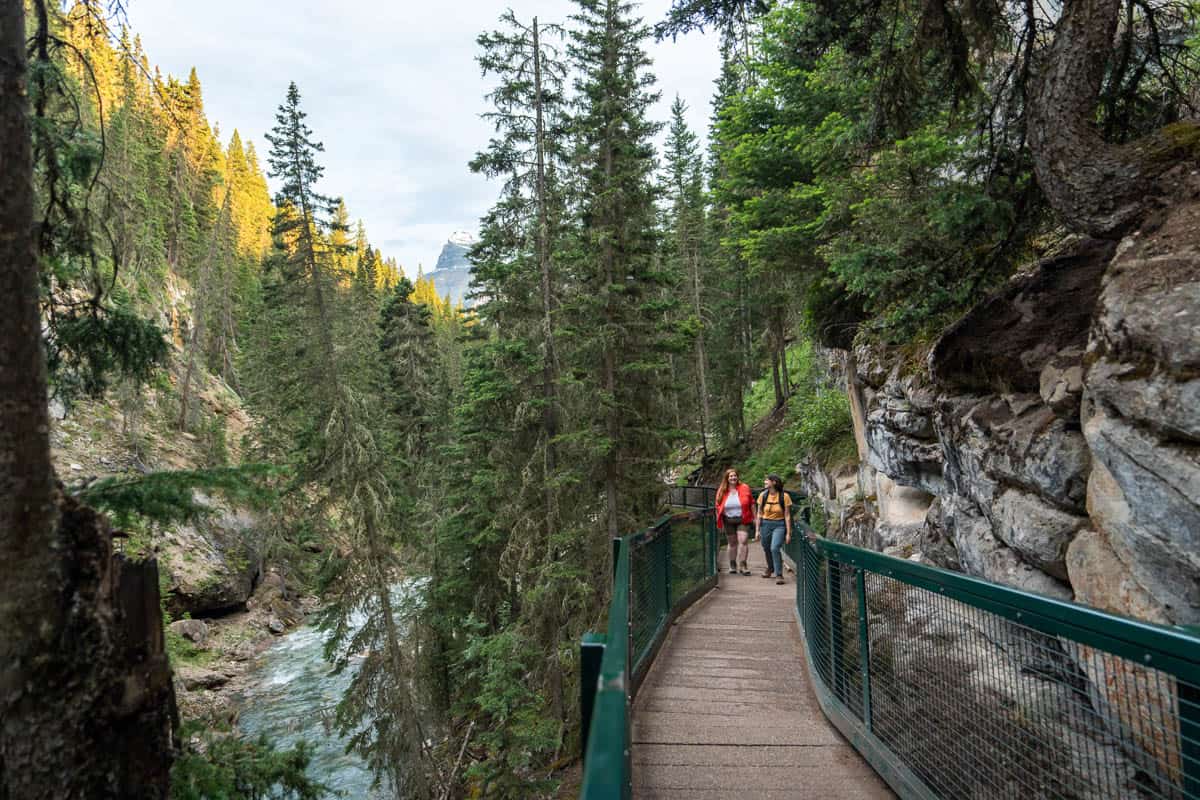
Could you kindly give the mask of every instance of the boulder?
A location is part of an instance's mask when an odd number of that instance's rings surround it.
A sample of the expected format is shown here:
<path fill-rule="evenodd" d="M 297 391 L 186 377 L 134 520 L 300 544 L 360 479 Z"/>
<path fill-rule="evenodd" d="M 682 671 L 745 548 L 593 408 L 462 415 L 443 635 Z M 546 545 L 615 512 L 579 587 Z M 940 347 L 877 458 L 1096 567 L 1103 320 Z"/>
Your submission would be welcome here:
<path fill-rule="evenodd" d="M 204 621 L 195 619 L 183 619 L 172 622 L 169 626 L 169 630 L 201 648 L 205 648 L 209 633 L 208 626 Z"/>
<path fill-rule="evenodd" d="M 953 491 L 973 499 L 980 509 L 990 509 L 1004 486 L 1014 486 L 1036 495 L 1059 509 L 1076 514 L 1084 514 L 1086 499 L 1086 485 L 1090 462 L 1088 444 L 1076 427 L 1058 417 L 1034 395 L 946 397 L 941 400 L 935 422 L 946 456 L 946 482 Z"/>
<path fill-rule="evenodd" d="M 1140 232 L 1123 240 L 1105 277 L 1088 348 L 1083 413 L 1084 432 L 1097 463 L 1089 480 L 1088 501 L 1094 524 L 1136 581 L 1162 607 L 1165 617 L 1176 624 L 1200 623 L 1200 246 L 1194 232 L 1200 228 L 1200 176 L 1184 173 L 1176 184 L 1180 196 Z"/>
<path fill-rule="evenodd" d="M 1169 624 L 1170 620 L 1164 607 L 1134 579 L 1129 569 L 1120 559 L 1103 533 L 1088 529 L 1078 533 L 1069 545 L 1065 561 L 1071 584 L 1075 592 L 1075 601 L 1106 611 L 1161 624 Z"/>
<path fill-rule="evenodd" d="M 908 426 L 913 421 L 907 411 L 898 415 L 886 406 L 871 410 L 867 417 L 866 440 L 868 451 L 868 462 L 876 469 L 898 483 L 914 487 L 931 494 L 939 494 L 943 488 L 943 459 L 942 448 L 936 440 L 915 438 L 905 433 L 900 426 Z"/>
<path fill-rule="evenodd" d="M 230 678 L 222 672 L 198 667 L 184 665 L 176 668 L 176 674 L 186 691 L 194 691 L 202 689 L 209 690 L 219 688 L 229 682 Z"/>
<path fill-rule="evenodd" d="M 1088 505 L 1093 525 L 1103 532 L 1122 563 L 1127 565 L 1134 579 L 1162 606 L 1168 619 L 1177 624 L 1200 624 L 1200 453 L 1195 446 L 1169 443 L 1098 406 L 1092 408 L 1084 429 L 1096 461 L 1088 485 Z"/>
<path fill-rule="evenodd" d="M 1200 221 L 1200 203 L 1193 202 L 1173 210 L 1167 223 L 1153 236 L 1126 239 L 1105 278 L 1088 352 L 1089 364 L 1085 382 L 1092 399 L 1111 407 L 1113 413 L 1166 439 L 1179 438 L 1200 444 L 1200 250 L 1194 232 Z M 1191 244 L 1182 250 L 1169 238 L 1181 228 Z"/>
<path fill-rule="evenodd" d="M 254 546 L 254 518 L 248 513 L 236 510 L 216 509 L 213 514 L 194 523 L 176 527 L 165 534 L 162 551 L 169 579 L 168 610 L 173 616 L 212 616 L 243 609 L 254 587 L 260 566 L 260 558 Z"/>
<path fill-rule="evenodd" d="M 253 641 L 244 641 L 234 646 L 229 653 L 230 658 L 237 662 L 244 662 L 252 660 L 257 654 L 257 647 Z"/>
<path fill-rule="evenodd" d="M 1065 561 L 1067 548 L 1077 531 L 1087 523 L 1087 518 L 1063 512 L 1051 506 L 1036 496 L 1016 489 L 1005 489 L 992 507 L 993 530 L 998 539 L 1016 551 L 1024 561 L 1061 580 L 1068 580 L 1068 572 Z"/>
<path fill-rule="evenodd" d="M 944 498 L 939 497 L 934 499 L 925 519 L 918 546 L 922 561 L 945 569 L 961 571 L 961 559 L 954 544 L 952 521 L 945 518 Z"/>
<path fill-rule="evenodd" d="M 952 539 L 963 571 L 995 582 L 1058 599 L 1070 599 L 1072 594 L 1069 587 L 1059 580 L 1023 561 L 1012 548 L 1008 547 L 994 535 L 990 522 L 967 502 L 960 497 L 951 495 L 943 497 L 938 522 Z"/>
<path fill-rule="evenodd" d="M 266 624 L 269 632 L 275 635 L 282 635 L 286 630 L 286 625 L 277 617 L 273 616 L 268 619 Z"/>
<path fill-rule="evenodd" d="M 858 345 L 852 352 L 852 363 L 855 369 L 855 379 L 865 385 L 875 389 L 882 388 L 888 379 L 894 372 L 895 366 L 887 356 L 886 352 L 880 348 L 863 345 Z"/>

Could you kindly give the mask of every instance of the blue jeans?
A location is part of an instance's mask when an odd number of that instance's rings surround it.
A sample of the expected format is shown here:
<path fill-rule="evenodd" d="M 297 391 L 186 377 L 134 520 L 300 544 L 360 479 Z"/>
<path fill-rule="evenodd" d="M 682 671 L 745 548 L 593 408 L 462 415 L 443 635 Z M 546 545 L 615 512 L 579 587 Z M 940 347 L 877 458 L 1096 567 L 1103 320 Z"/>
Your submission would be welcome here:
<path fill-rule="evenodd" d="M 772 570 L 775 575 L 781 577 L 783 572 L 781 550 L 785 541 L 786 525 L 785 520 L 763 520 L 760 527 L 761 541 L 768 568 Z"/>

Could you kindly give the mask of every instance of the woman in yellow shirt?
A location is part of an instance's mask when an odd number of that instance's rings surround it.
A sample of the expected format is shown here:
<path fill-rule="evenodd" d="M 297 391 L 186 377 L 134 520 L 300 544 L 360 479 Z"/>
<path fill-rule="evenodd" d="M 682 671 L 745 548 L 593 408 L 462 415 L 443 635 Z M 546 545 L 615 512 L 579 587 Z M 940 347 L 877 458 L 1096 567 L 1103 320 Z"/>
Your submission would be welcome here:
<path fill-rule="evenodd" d="M 758 507 L 756 533 L 760 538 L 766 559 L 767 566 L 762 578 L 776 577 L 776 584 L 784 584 L 781 550 L 785 542 L 790 544 L 791 534 L 791 497 L 784 491 L 782 478 L 774 474 L 769 474 L 764 481 L 764 487 L 758 498 Z"/>

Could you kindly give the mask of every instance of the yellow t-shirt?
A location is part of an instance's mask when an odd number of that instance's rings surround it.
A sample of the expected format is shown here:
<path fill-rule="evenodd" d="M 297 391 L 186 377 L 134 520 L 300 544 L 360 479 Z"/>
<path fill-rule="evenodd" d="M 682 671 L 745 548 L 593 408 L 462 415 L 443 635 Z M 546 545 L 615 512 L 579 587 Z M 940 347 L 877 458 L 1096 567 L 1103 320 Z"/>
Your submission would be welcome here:
<path fill-rule="evenodd" d="M 779 496 L 774 492 L 760 494 L 759 501 L 759 505 L 760 517 L 765 520 L 773 520 L 777 521 L 785 519 L 785 515 L 792 505 L 791 496 L 783 492 L 783 503 L 779 503 Z"/>

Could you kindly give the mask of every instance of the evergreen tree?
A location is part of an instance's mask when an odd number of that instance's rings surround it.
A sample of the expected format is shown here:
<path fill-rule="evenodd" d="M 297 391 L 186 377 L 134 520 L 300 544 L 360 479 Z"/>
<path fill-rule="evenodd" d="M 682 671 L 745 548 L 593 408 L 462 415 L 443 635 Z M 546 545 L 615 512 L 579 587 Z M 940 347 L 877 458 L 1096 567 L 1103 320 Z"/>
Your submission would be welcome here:
<path fill-rule="evenodd" d="M 647 110 L 657 97 L 643 45 L 648 33 L 627 2 L 619 0 L 580 0 L 570 51 L 577 70 L 574 167 L 578 172 L 578 236 L 573 261 L 575 292 L 571 302 L 575 334 L 585 341 L 581 355 L 597 402 L 593 420 L 599 458 L 598 475 L 605 499 L 605 528 L 611 538 L 652 516 L 657 500 L 656 474 L 674 434 L 658 418 L 661 374 L 667 369 L 665 338 L 659 324 L 662 312 L 659 288 L 669 281 L 654 257 L 657 246 L 653 136 L 659 125 L 646 120 Z"/>
<path fill-rule="evenodd" d="M 270 444 L 287 452 L 297 468 L 294 497 L 309 501 L 320 525 L 339 528 L 343 546 L 326 573 L 326 596 L 330 602 L 321 617 L 330 634 L 326 651 L 338 669 L 346 668 L 353 653 L 369 652 L 338 706 L 337 725 L 381 779 L 385 777 L 398 796 L 421 797 L 428 793 L 426 733 L 411 693 L 412 666 L 402 632 L 403 622 L 394 589 L 404 526 L 412 526 L 413 486 L 391 479 L 398 461 L 411 466 L 411 455 L 388 448 L 389 430 L 408 429 L 408 415 L 422 418 L 421 409 L 405 408 L 391 420 L 378 413 L 381 365 L 376 336 L 359 322 L 375 318 L 373 286 L 362 286 L 370 300 L 367 309 L 357 304 L 353 269 L 347 269 L 346 212 L 341 203 L 319 194 L 315 186 L 323 171 L 315 156 L 324 148 L 312 139 L 293 83 L 270 136 L 272 175 L 282 180 L 273 229 L 280 252 L 271 260 L 272 281 L 265 294 L 266 312 L 259 335 L 266 341 L 261 354 L 271 362 L 270 397 L 258 396 L 272 411 Z M 409 513 L 395 516 L 397 506 Z"/>
<path fill-rule="evenodd" d="M 566 67 L 554 42 L 562 36 L 560 25 L 541 25 L 536 17 L 528 24 L 521 23 L 510 10 L 501 17 L 502 29 L 477 38 L 482 51 L 478 59 L 484 75 L 495 74 L 500 83 L 488 96 L 495 109 L 484 116 L 493 123 L 497 136 L 471 163 L 471 169 L 505 179 L 501 199 L 483 220 L 480 244 L 473 250 L 475 290 L 483 299 L 478 311 L 481 319 L 496 325 L 500 336 L 512 341 L 523 340 L 532 351 L 539 353 L 541 364 L 540 387 L 529 387 L 541 395 L 540 441 L 535 451 L 543 462 L 535 468 L 542 497 L 538 507 L 548 537 L 559 525 L 555 486 L 558 468 L 558 442 L 563 416 L 559 394 L 559 361 L 555 344 L 561 279 L 554 265 L 554 252 L 561 233 L 564 212 L 560 178 L 566 158 L 566 100 L 564 94 Z"/>
<path fill-rule="evenodd" d="M 710 365 L 714 383 L 725 388 L 716 398 L 715 426 L 726 448 L 738 447 L 746 438 L 747 428 L 744 411 L 746 389 L 750 379 L 752 362 L 750 351 L 751 334 L 746 266 L 739 250 L 724 245 L 730 236 L 731 210 L 728 202 L 717 189 L 729 171 L 728 160 L 735 142 L 721 135 L 720 121 L 741 91 L 741 82 L 727 44 L 722 47 L 722 69 L 716 83 L 709 139 L 710 184 L 713 188 L 712 208 L 708 220 L 706 248 L 710 254 L 712 292 L 710 302 L 714 321 Z"/>
<path fill-rule="evenodd" d="M 707 355 L 705 343 L 706 310 L 703 275 L 707 271 L 705 229 L 707 224 L 701 158 L 696 135 L 689 130 L 684 117 L 687 107 L 677 95 L 671 109 L 672 119 L 666 146 L 667 194 L 670 204 L 668 224 L 669 252 L 675 260 L 677 271 L 685 276 L 686 304 L 692 313 L 687 327 L 694 337 L 694 363 L 695 391 L 698 397 L 699 427 L 703 455 L 708 456 L 708 438 L 712 432 L 712 416 L 709 393 Z"/>

